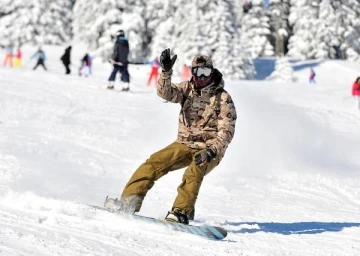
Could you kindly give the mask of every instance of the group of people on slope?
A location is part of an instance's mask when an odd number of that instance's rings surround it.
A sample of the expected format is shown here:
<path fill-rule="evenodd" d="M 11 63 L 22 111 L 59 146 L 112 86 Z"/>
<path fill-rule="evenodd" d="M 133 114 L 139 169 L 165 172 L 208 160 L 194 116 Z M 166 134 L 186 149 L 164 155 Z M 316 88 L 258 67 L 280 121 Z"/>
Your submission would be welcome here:
<path fill-rule="evenodd" d="M 10 46 L 5 47 L 5 56 L 3 62 L 3 66 L 18 67 L 22 67 L 21 58 L 22 60 L 22 53 L 21 48 L 19 45 L 14 54 L 14 49 L 13 45 L 8 45 Z"/>
<path fill-rule="evenodd" d="M 5 48 L 5 56 L 3 62 L 3 66 L 18 67 L 22 67 L 22 52 L 20 47 L 18 47 L 15 54 L 14 53 L 14 48 L 11 44 Z M 37 59 L 37 61 L 33 69 L 34 71 L 40 64 L 46 71 L 45 61 L 46 57 L 44 52 L 40 47 L 31 57 L 31 59 Z"/>
<path fill-rule="evenodd" d="M 14 48 L 12 43 L 5 48 L 5 56 L 3 62 L 3 66 L 18 67 L 22 67 L 22 52 L 19 46 L 14 54 Z M 87 52 L 80 61 L 79 74 L 80 76 L 83 75 L 87 76 L 92 73 L 92 58 Z M 37 51 L 32 55 L 30 59 L 35 59 L 36 61 L 35 65 L 32 70 L 36 70 L 41 65 L 46 71 L 47 69 L 45 64 L 46 60 L 46 55 L 42 47 L 39 47 Z M 70 64 L 71 66 L 71 51 L 72 47 L 70 46 L 65 49 L 65 52 L 60 59 L 65 67 L 65 74 L 71 74 Z"/>
<path fill-rule="evenodd" d="M 78 72 L 79 76 L 81 76 L 83 75 L 87 77 L 88 75 L 92 74 L 92 58 L 88 53 L 84 53 L 86 54 L 81 58 L 80 63 L 80 67 L 79 65 Z M 60 59 L 62 62 L 65 68 L 65 74 L 67 75 L 71 74 L 71 67 L 70 69 L 71 63 L 71 54 L 72 46 L 68 46 L 65 50 L 64 54 L 62 55 Z"/>
<path fill-rule="evenodd" d="M 351 93 L 354 98 L 355 98 L 356 102 L 356 106 L 360 111 L 360 77 L 357 77 L 357 78 L 353 84 L 352 87 Z M 316 74 L 313 68 L 310 68 L 309 81 L 309 83 L 316 83 L 315 78 Z"/>
<path fill-rule="evenodd" d="M 360 111 L 360 77 L 357 77 L 357 78 L 353 84 L 352 87 L 351 93 L 354 98 L 356 101 L 356 106 Z M 311 68 L 310 71 L 309 79 L 309 83 L 316 83 L 315 80 L 315 76 L 316 76 L 315 72 L 313 68 Z"/>

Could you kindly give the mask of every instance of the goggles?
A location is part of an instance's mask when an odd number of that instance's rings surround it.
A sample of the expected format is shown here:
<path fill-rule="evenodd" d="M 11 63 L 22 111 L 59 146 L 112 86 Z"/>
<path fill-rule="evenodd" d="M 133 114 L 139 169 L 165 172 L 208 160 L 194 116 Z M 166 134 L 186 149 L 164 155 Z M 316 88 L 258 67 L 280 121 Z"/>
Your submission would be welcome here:
<path fill-rule="evenodd" d="M 192 75 L 194 75 L 198 77 L 201 77 L 199 76 L 204 75 L 206 77 L 210 75 L 212 73 L 213 69 L 209 67 L 193 67 L 192 70 Z"/>

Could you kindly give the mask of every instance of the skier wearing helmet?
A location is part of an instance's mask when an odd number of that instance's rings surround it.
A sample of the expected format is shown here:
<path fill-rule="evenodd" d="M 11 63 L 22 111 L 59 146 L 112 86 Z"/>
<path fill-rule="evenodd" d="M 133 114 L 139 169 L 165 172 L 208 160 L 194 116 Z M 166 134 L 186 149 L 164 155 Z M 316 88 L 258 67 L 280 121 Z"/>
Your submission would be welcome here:
<path fill-rule="evenodd" d="M 119 71 L 121 75 L 121 81 L 123 85 L 122 87 L 122 91 L 128 91 L 129 89 L 130 77 L 128 70 L 128 62 L 129 48 L 129 44 L 127 39 L 123 30 L 119 30 L 116 34 L 115 43 L 112 55 L 110 60 L 113 65 L 113 70 L 108 80 L 109 82 L 107 89 L 114 89 L 116 75 Z"/>

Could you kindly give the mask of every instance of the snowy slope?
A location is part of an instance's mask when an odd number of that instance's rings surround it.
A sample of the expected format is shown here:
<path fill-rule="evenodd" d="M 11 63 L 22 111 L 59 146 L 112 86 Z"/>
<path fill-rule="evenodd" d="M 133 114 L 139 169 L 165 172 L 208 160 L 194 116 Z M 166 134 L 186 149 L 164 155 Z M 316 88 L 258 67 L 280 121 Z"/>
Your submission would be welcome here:
<path fill-rule="evenodd" d="M 139 223 L 128 221 L 108 213 L 92 212 L 85 204 L 102 204 L 106 195 L 118 196 L 132 173 L 149 155 L 169 144 L 176 138 L 178 105 L 163 102 L 156 94 L 154 87 L 145 87 L 149 67 L 132 66 L 130 70 L 133 80 L 132 91 L 128 93 L 104 90 L 110 70 L 107 64 L 95 63 L 94 77 L 63 76 L 64 69 L 58 61 L 63 49 L 47 47 L 50 72 L 31 70 L 32 62 L 21 70 L 0 67 L 0 255 L 242 255 L 358 255 L 360 251 L 360 128 L 360 112 L 355 109 L 355 103 L 350 96 L 350 87 L 357 74 L 360 65 L 346 62 L 324 62 L 316 67 L 318 85 L 307 84 L 308 69 L 297 70 L 298 84 L 278 84 L 265 81 L 227 81 L 226 86 L 235 101 L 238 113 L 236 134 L 222 163 L 205 178 L 197 203 L 195 224 L 205 223 L 220 225 L 229 231 L 228 237 L 222 242 L 208 241 L 189 234 L 175 233 L 151 224 L 140 227 Z M 140 213 L 147 216 L 164 217 L 176 196 L 176 187 L 180 182 L 183 170 L 168 174 L 157 182 L 146 198 Z M 26 62 L 33 49 L 25 49 Z M 78 59 L 83 49 L 74 47 Z M 77 63 L 74 56 L 73 72 Z"/>

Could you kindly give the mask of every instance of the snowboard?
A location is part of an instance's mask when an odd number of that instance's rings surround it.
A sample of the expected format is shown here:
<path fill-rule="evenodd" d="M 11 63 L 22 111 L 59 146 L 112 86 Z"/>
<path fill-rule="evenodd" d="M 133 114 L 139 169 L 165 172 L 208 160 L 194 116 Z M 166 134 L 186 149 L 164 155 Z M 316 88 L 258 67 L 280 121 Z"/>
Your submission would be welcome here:
<path fill-rule="evenodd" d="M 220 240 L 224 239 L 227 235 L 227 231 L 223 228 L 217 226 L 205 225 L 198 225 L 200 226 L 192 225 L 187 225 L 179 223 L 173 223 L 158 219 L 139 215 L 129 215 L 116 211 L 114 211 L 104 207 L 92 205 L 87 205 L 96 210 L 106 211 L 109 212 L 120 215 L 124 217 L 128 217 L 130 219 L 137 220 L 149 223 L 152 223 L 163 226 L 175 231 L 183 232 L 195 235 L 211 240 Z"/>

